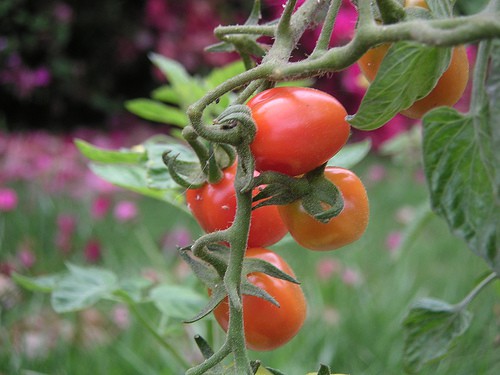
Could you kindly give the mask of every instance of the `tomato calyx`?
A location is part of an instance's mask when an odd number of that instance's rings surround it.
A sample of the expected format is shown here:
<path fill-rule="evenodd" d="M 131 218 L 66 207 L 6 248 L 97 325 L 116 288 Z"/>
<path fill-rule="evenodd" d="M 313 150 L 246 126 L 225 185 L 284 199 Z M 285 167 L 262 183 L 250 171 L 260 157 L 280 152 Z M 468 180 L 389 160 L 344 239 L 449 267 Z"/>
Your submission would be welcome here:
<path fill-rule="evenodd" d="M 322 223 L 327 223 L 334 217 L 339 215 L 343 208 L 343 198 L 338 188 L 330 181 L 324 177 L 324 172 L 326 163 L 300 177 L 293 177 L 277 172 L 270 171 L 264 172 L 254 179 L 254 185 L 257 187 L 263 185 L 267 185 L 254 198 L 254 202 L 258 202 L 253 209 L 268 205 L 286 205 L 300 199 L 306 212 L 318 221 Z"/>
<path fill-rule="evenodd" d="M 199 248 L 195 245 L 186 247 L 179 249 L 181 258 L 189 265 L 193 272 L 210 291 L 210 299 L 203 309 L 195 316 L 184 321 L 186 323 L 192 323 L 201 319 L 210 313 L 229 295 L 224 282 L 224 276 L 229 260 L 230 249 L 226 246 L 221 244 L 209 244 Z M 247 276 L 254 273 L 263 273 L 275 278 L 287 281 L 292 283 L 299 284 L 296 279 L 267 261 L 255 258 L 245 258 L 243 262 L 243 267 L 241 285 L 241 293 L 244 295 L 249 295 L 261 298 L 279 307 L 279 304 L 276 299 L 263 289 L 249 282 Z M 195 247 L 196 256 L 194 253 L 193 247 Z"/>

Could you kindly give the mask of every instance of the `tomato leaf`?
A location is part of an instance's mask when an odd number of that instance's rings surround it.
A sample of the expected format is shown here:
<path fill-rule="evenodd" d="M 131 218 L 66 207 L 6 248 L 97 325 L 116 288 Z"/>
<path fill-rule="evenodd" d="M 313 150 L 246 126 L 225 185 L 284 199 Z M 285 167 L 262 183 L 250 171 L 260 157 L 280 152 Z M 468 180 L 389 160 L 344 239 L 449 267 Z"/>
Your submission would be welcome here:
<path fill-rule="evenodd" d="M 97 162 L 110 163 L 139 163 L 145 159 L 144 150 L 138 149 L 107 150 L 102 148 L 97 147 L 85 141 L 77 138 L 74 142 L 78 149 L 84 156 L 90 160 Z"/>
<path fill-rule="evenodd" d="M 203 318 L 209 314 L 227 297 L 227 293 L 223 281 L 211 289 L 211 294 L 210 298 L 205 306 L 193 317 L 184 321 L 184 323 L 192 323 L 197 321 Z"/>
<path fill-rule="evenodd" d="M 51 296 L 51 304 L 55 311 L 59 313 L 69 312 L 81 310 L 89 307 L 104 298 L 111 298 L 114 291 L 118 289 L 118 281 L 116 275 L 110 271 L 93 267 L 85 268 L 71 264 L 67 264 L 69 272 L 61 276 L 56 283 Z"/>
<path fill-rule="evenodd" d="M 22 275 L 17 273 L 13 273 L 12 277 L 15 282 L 19 285 L 28 290 L 35 292 L 49 293 L 53 291 L 61 277 L 61 274 L 47 275 L 35 277 L 30 277 Z"/>
<path fill-rule="evenodd" d="M 428 47 L 418 43 L 410 42 L 398 42 L 391 46 L 381 64 L 375 79 L 369 87 L 356 114 L 352 116 L 348 116 L 348 120 L 353 127 L 364 130 L 373 130 L 382 126 L 399 112 L 409 107 L 417 100 L 425 96 L 433 89 L 442 73 L 446 70 L 449 64 L 451 53 L 451 48 Z"/>
<path fill-rule="evenodd" d="M 368 154 L 371 148 L 371 141 L 368 139 L 363 141 L 354 143 L 347 144 L 333 157 L 327 162 L 327 166 L 333 166 L 345 168 L 350 169 L 364 159 Z"/>
<path fill-rule="evenodd" d="M 149 297 L 156 307 L 166 316 L 176 319 L 185 319 L 186 316 L 189 316 L 194 314 L 203 307 L 206 302 L 206 297 L 201 295 L 190 288 L 178 285 L 162 284 L 152 289 L 149 295 Z"/>
<path fill-rule="evenodd" d="M 456 1 L 457 0 L 425 0 L 435 19 L 436 18 L 449 18 L 453 16 L 453 7 Z"/>
<path fill-rule="evenodd" d="M 261 259 L 255 258 L 246 258 L 243 263 L 243 268 L 242 277 L 246 277 L 249 273 L 259 272 L 264 273 L 270 276 L 297 284 L 300 283 L 293 277 L 284 272 L 270 263 Z"/>
<path fill-rule="evenodd" d="M 472 251 L 483 258 L 494 271 L 500 272 L 500 223 L 498 214 L 500 210 L 499 180 L 500 166 L 493 143 L 498 122 L 490 122 L 487 109 L 480 111 L 477 116 L 463 115 L 451 108 L 443 107 L 430 112 L 424 117 L 423 148 L 425 173 L 430 191 L 431 204 L 434 211 L 445 219 L 453 233 L 464 240 Z"/>
<path fill-rule="evenodd" d="M 182 127 L 186 126 L 189 121 L 187 115 L 181 110 L 175 107 L 169 106 L 160 102 L 144 98 L 125 101 L 125 106 L 128 111 L 138 116 L 147 120 Z"/>
<path fill-rule="evenodd" d="M 459 309 L 443 301 L 431 299 L 424 299 L 417 302 L 413 305 L 403 323 L 405 331 L 404 364 L 407 371 L 411 373 L 419 372 L 423 365 L 446 354 L 455 338 L 463 334 L 469 326 L 471 319 L 471 314 L 465 310 Z"/>

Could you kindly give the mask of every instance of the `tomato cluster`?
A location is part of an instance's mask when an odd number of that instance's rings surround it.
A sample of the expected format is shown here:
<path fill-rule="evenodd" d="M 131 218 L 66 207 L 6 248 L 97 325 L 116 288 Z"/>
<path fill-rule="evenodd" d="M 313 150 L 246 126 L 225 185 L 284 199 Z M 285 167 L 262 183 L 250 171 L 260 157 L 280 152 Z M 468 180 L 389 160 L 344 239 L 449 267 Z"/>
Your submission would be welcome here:
<path fill-rule="evenodd" d="M 345 145 L 350 134 L 350 127 L 346 120 L 347 113 L 343 106 L 332 96 L 316 89 L 297 87 L 280 87 L 262 91 L 247 102 L 256 126 L 256 135 L 250 147 L 255 160 L 255 175 L 267 171 L 279 172 L 295 178 L 314 170 L 323 165 Z M 305 211 L 300 199 L 282 206 L 269 205 L 257 208 L 252 211 L 246 254 L 246 258 L 258 258 L 266 261 L 294 278 L 294 272 L 280 256 L 265 248 L 276 243 L 288 232 L 303 247 L 313 250 L 332 250 L 346 245 L 358 239 L 366 229 L 369 213 L 367 194 L 360 179 L 352 172 L 343 168 L 327 167 L 324 171 L 324 177 L 338 188 L 344 203 L 342 211 L 327 223 L 317 221 Z M 294 337 L 301 327 L 306 317 L 306 300 L 299 285 L 255 271 L 247 276 L 249 281 L 267 292 L 279 303 L 279 307 L 264 299 L 248 295 L 243 296 L 243 320 L 247 347 L 254 350 L 272 350 L 284 344 Z M 236 215 L 236 196 L 234 186 L 236 170 L 234 165 L 223 171 L 223 178 L 216 183 L 208 183 L 200 188 L 188 190 L 186 196 L 188 206 L 202 228 L 207 232 L 212 232 L 230 227 Z M 226 299 L 214 309 L 215 318 L 224 330 L 228 330 L 229 318 L 229 305 Z M 254 196 L 260 191 L 255 189 Z"/>

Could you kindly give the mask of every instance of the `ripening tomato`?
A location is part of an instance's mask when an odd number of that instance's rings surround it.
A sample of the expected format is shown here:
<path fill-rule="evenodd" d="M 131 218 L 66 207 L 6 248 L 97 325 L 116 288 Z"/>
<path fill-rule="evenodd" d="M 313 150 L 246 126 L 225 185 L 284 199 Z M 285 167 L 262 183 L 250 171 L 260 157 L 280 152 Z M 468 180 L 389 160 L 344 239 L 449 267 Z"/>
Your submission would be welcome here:
<path fill-rule="evenodd" d="M 248 275 L 248 281 L 268 292 L 281 305 L 278 307 L 270 302 L 258 297 L 243 294 L 243 313 L 244 329 L 247 347 L 253 350 L 264 351 L 276 349 L 289 341 L 297 334 L 306 318 L 306 301 L 300 285 L 272 277 L 263 273 L 253 273 Z M 282 257 L 267 249 L 261 248 L 248 248 L 246 254 L 246 258 L 258 258 L 266 261 L 293 277 L 295 276 L 292 270 Z M 215 319 L 226 332 L 229 324 L 229 305 L 226 297 L 214 310 Z"/>
<path fill-rule="evenodd" d="M 332 96 L 324 92 L 310 88 L 298 87 L 277 87 L 262 92 L 253 97 L 247 104 L 250 109 L 258 131 L 251 145 L 251 150 L 255 158 L 257 171 L 276 171 L 292 176 L 303 174 L 314 169 L 324 163 L 337 153 L 345 144 L 350 134 L 350 127 L 346 120 L 347 113 L 344 107 Z"/>
<path fill-rule="evenodd" d="M 409 118 L 416 119 L 421 118 L 425 113 L 434 108 L 441 106 L 452 106 L 458 102 L 466 88 L 469 77 L 469 64 L 465 47 L 463 46 L 458 46 L 453 49 L 452 55 L 448 69 L 441 76 L 436 85 L 428 95 L 416 101 L 408 108 L 399 112 Z M 391 44 L 383 44 L 369 50 L 358 60 L 358 64 L 363 74 L 370 82 L 374 80 L 381 63 Z M 408 0 L 404 3 L 406 7 L 418 6 L 428 9 L 426 2 L 422 0 Z"/>
<path fill-rule="evenodd" d="M 325 177 L 339 188 L 344 201 L 344 207 L 340 214 L 332 219 L 327 223 L 322 223 L 316 220 L 306 212 L 299 200 L 287 205 L 279 206 L 279 211 L 285 224 L 293 238 L 302 246 L 308 249 L 321 251 L 338 249 L 359 239 L 367 227 L 369 218 L 369 204 L 366 191 L 360 179 L 351 171 L 338 167 L 326 167 L 325 172 Z"/>
<path fill-rule="evenodd" d="M 200 188 L 196 189 L 189 189 L 186 193 L 186 199 L 188 207 L 204 231 L 210 233 L 219 230 L 227 229 L 233 222 L 236 212 L 236 196 L 234 188 L 234 182 L 236 171 L 235 165 L 225 169 L 222 180 L 214 184 L 206 184 Z M 282 221 L 276 206 L 264 206 L 252 211 L 248 245 L 252 247 L 269 246 L 279 241 L 287 232 L 287 230 Z M 259 192 L 255 188 L 254 195 Z"/>

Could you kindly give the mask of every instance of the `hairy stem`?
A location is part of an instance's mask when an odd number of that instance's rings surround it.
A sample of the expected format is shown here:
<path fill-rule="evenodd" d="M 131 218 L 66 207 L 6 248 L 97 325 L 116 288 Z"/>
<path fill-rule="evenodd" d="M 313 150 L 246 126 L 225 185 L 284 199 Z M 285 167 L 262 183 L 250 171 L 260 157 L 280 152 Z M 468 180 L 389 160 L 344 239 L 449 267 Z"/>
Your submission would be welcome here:
<path fill-rule="evenodd" d="M 457 310 L 461 310 L 465 309 L 472 300 L 491 282 L 500 277 L 494 272 L 490 274 L 477 285 L 461 302 L 456 305 Z"/>

